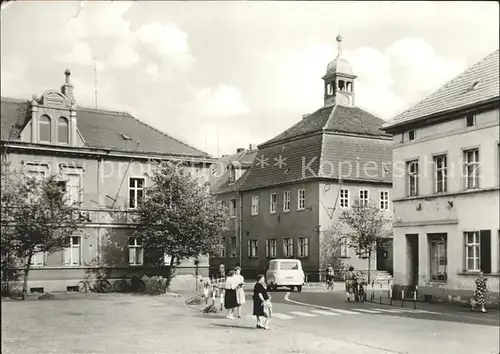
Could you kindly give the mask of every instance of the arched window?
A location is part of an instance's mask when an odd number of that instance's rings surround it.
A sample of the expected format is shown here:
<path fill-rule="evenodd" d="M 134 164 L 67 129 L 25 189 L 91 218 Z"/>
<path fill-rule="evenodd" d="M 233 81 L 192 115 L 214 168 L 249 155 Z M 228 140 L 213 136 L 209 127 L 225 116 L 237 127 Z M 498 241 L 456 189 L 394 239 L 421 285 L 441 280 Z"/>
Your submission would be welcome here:
<path fill-rule="evenodd" d="M 51 142 L 51 118 L 45 115 L 42 115 L 39 119 L 39 141 L 44 142 Z"/>
<path fill-rule="evenodd" d="M 58 143 L 65 143 L 65 144 L 69 143 L 69 127 L 68 120 L 64 117 L 60 117 L 58 121 L 57 139 Z"/>
<path fill-rule="evenodd" d="M 344 91 L 345 87 L 345 82 L 343 80 L 339 80 L 338 85 L 338 87 L 340 91 Z"/>

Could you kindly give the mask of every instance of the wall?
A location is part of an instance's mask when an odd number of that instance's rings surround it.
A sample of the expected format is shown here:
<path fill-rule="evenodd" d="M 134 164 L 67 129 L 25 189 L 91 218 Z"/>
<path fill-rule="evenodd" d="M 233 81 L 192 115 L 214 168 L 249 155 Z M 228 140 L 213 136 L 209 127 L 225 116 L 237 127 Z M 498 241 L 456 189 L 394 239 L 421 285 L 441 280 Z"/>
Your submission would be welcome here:
<path fill-rule="evenodd" d="M 491 244 L 492 274 L 487 275 L 490 290 L 498 293 L 500 267 L 499 262 L 499 193 L 500 178 L 498 172 L 500 166 L 499 143 L 499 111 L 496 109 L 476 115 L 475 127 L 465 127 L 465 117 L 416 129 L 416 139 L 411 142 L 400 143 L 400 134 L 394 137 L 395 147 L 393 154 L 395 163 L 394 180 L 394 214 L 395 282 L 407 284 L 409 276 L 406 234 L 419 234 L 419 261 L 418 276 L 419 286 L 423 292 L 436 293 L 445 291 L 472 292 L 477 274 L 464 272 L 464 231 L 491 230 Z M 447 268 L 448 278 L 445 283 L 432 282 L 430 278 L 430 253 L 427 233 L 447 233 Z M 463 174 L 463 149 L 479 147 L 480 174 L 479 189 L 465 190 Z M 435 181 L 432 162 L 434 154 L 447 154 L 448 166 L 448 192 L 437 194 L 433 193 Z M 420 162 L 419 170 L 419 197 L 407 197 L 407 182 L 402 167 L 405 161 L 418 158 Z"/>
<path fill-rule="evenodd" d="M 265 256 L 265 239 L 277 239 L 277 258 L 283 258 L 283 238 L 294 238 L 294 255 L 297 255 L 297 237 L 309 237 L 309 257 L 302 259 L 304 271 L 309 272 L 315 272 L 318 268 L 318 235 L 314 228 L 318 223 L 319 208 L 318 182 L 309 182 L 279 187 L 243 192 L 243 206 L 242 241 L 243 249 L 242 266 L 253 273 L 264 270 L 268 262 Z M 251 239 L 258 239 L 258 258 L 248 258 L 247 243 Z M 298 198 L 297 193 L 300 188 L 306 189 L 306 197 L 305 210 L 297 211 Z M 283 212 L 283 191 L 291 191 L 290 212 Z M 252 196 L 259 196 L 259 215 L 251 216 L 251 206 Z M 277 214 L 270 214 L 270 193 L 277 193 Z"/>
<path fill-rule="evenodd" d="M 340 199 L 339 192 L 340 188 L 349 190 L 349 205 L 351 205 L 359 195 L 359 190 L 363 189 L 368 190 L 370 202 L 379 205 L 380 191 L 389 191 L 389 210 L 386 212 L 388 217 L 392 215 L 392 193 L 390 185 L 378 184 L 359 184 L 348 182 L 344 182 L 341 187 L 338 183 L 327 183 L 323 182 L 319 184 L 320 205 L 319 214 L 319 223 L 321 226 L 321 230 L 327 230 L 331 227 L 339 224 L 339 217 L 345 209 L 340 207 Z M 350 265 L 359 270 L 367 270 L 369 266 L 368 259 L 357 256 L 354 248 L 350 248 L 349 256 L 343 259 L 344 265 L 347 269 Z M 375 251 L 370 260 L 370 266 L 371 270 L 376 270 L 376 253 Z M 348 227 L 342 227 L 343 232 L 348 232 Z M 327 264 L 322 264 L 321 267 L 324 268 Z"/>
<path fill-rule="evenodd" d="M 30 277 L 30 287 L 43 287 L 50 290 L 66 290 L 66 286 L 74 286 L 86 276 L 95 266 L 104 267 L 109 277 L 115 277 L 129 276 L 135 272 L 142 275 L 147 267 L 141 266 L 131 266 L 127 265 L 128 253 L 127 237 L 133 232 L 133 210 L 128 208 L 128 177 L 145 177 L 146 187 L 151 183 L 149 178 L 144 175 L 153 171 L 155 167 L 155 163 L 148 163 L 147 160 L 135 161 L 129 165 L 130 160 L 120 159 L 71 156 L 71 157 L 46 155 L 41 154 L 33 155 L 15 152 L 11 148 L 8 158 L 13 169 L 21 169 L 28 162 L 36 162 L 46 164 L 48 168 L 48 174 L 58 174 L 65 171 L 60 166 L 61 162 L 81 166 L 78 170 L 82 173 L 81 185 L 82 189 L 81 197 L 82 202 L 81 211 L 90 218 L 84 227 L 77 234 L 82 235 L 81 246 L 81 266 L 65 266 L 63 260 L 63 252 L 56 252 L 47 256 L 45 266 L 33 268 Z M 193 259 L 186 259 L 179 264 L 176 274 L 188 273 L 192 274 L 195 267 Z M 200 273 L 208 275 L 208 257 L 202 256 L 199 263 Z M 198 167 L 197 173 L 191 166 L 187 168 L 189 172 L 208 175 L 208 167 Z M 116 201 L 113 206 L 114 197 Z"/>

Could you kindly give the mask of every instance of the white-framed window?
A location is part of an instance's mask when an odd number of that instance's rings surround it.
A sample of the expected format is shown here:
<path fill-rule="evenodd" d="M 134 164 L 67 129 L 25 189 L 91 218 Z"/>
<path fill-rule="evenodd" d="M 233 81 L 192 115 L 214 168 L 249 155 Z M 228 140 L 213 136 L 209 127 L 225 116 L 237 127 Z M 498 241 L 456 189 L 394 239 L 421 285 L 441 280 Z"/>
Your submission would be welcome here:
<path fill-rule="evenodd" d="M 34 254 L 31 259 L 30 266 L 34 267 L 38 267 L 45 266 L 46 253 L 44 252 L 38 252 Z"/>
<path fill-rule="evenodd" d="M 465 267 L 466 271 L 480 271 L 480 234 L 478 230 L 473 232 L 465 232 Z"/>
<path fill-rule="evenodd" d="M 271 193 L 270 196 L 270 213 L 276 213 L 277 209 L 277 194 L 275 193 Z"/>
<path fill-rule="evenodd" d="M 237 211 L 237 200 L 235 199 L 231 199 L 229 202 L 229 216 L 232 217 L 236 217 Z"/>
<path fill-rule="evenodd" d="M 287 212 L 290 211 L 290 199 L 291 195 L 290 191 L 285 191 L 283 195 L 283 211 Z"/>
<path fill-rule="evenodd" d="M 447 192 L 447 155 L 440 155 L 434 157 L 434 164 L 435 192 L 440 193 Z"/>
<path fill-rule="evenodd" d="M 417 196 L 418 194 L 418 176 L 419 172 L 418 165 L 418 160 L 412 160 L 414 161 L 409 161 L 406 163 L 407 171 L 407 180 L 408 192 L 408 196 Z"/>
<path fill-rule="evenodd" d="M 380 202 L 379 200 L 381 210 L 389 210 L 389 191 L 380 191 Z"/>
<path fill-rule="evenodd" d="M 70 202 L 72 203 L 77 202 L 81 202 L 81 175 L 82 174 L 74 172 L 76 173 L 65 173 L 66 181 L 65 180 L 65 185 L 67 196 Z"/>
<path fill-rule="evenodd" d="M 222 258 L 226 258 L 226 246 L 223 244 L 222 243 L 220 250 L 219 257 Z"/>
<path fill-rule="evenodd" d="M 288 257 L 292 257 L 294 256 L 293 247 L 293 239 L 291 238 L 284 238 L 283 241 L 283 254 L 285 258 Z"/>
<path fill-rule="evenodd" d="M 69 246 L 65 249 L 64 258 L 64 264 L 70 266 L 81 265 L 81 237 L 79 236 L 73 236 L 69 237 Z"/>
<path fill-rule="evenodd" d="M 252 196 L 251 213 L 251 215 L 258 215 L 259 209 L 259 196 Z"/>
<path fill-rule="evenodd" d="M 165 253 L 164 256 L 164 265 L 168 265 L 169 266 L 172 259 L 172 258 L 169 254 Z M 180 263 L 180 262 L 179 258 L 175 258 L 173 264 L 179 265 Z"/>
<path fill-rule="evenodd" d="M 345 258 L 349 258 L 350 256 L 350 247 L 348 238 L 344 237 L 343 237 L 340 242 L 340 249 L 341 257 Z"/>
<path fill-rule="evenodd" d="M 143 198 L 144 198 L 144 189 L 145 179 L 140 177 L 138 178 L 131 178 L 133 177 L 129 178 L 129 208 L 131 209 L 135 209 Z"/>
<path fill-rule="evenodd" d="M 251 258 L 257 258 L 258 256 L 258 240 L 256 239 L 251 239 L 253 240 L 248 240 L 248 257 Z"/>
<path fill-rule="evenodd" d="M 129 265 L 142 265 L 143 263 L 143 249 L 142 242 L 136 237 L 129 237 L 128 240 L 129 260 L 128 258 Z"/>
<path fill-rule="evenodd" d="M 47 171 L 41 168 L 34 168 L 30 167 L 27 172 L 27 173 L 30 177 L 34 177 L 38 179 L 43 179 L 46 177 Z"/>
<path fill-rule="evenodd" d="M 347 189 L 340 189 L 340 208 L 349 208 L 349 190 Z"/>
<path fill-rule="evenodd" d="M 369 203 L 369 191 L 366 189 L 363 189 L 359 190 L 359 200 L 362 205 L 368 205 Z"/>
<path fill-rule="evenodd" d="M 429 237 L 430 247 L 430 272 L 431 280 L 434 281 L 443 282 L 447 281 L 447 235 L 443 235 L 439 237 L 431 236 Z"/>
<path fill-rule="evenodd" d="M 464 165 L 465 185 L 465 189 L 470 189 L 479 188 L 479 149 L 475 149 L 465 150 L 464 153 Z"/>
<path fill-rule="evenodd" d="M 277 240 L 275 239 L 267 239 L 266 242 L 266 258 L 276 258 L 277 246 Z"/>
<path fill-rule="evenodd" d="M 231 244 L 230 257 L 232 258 L 236 258 L 237 254 L 237 244 L 236 237 L 231 237 Z"/>
<path fill-rule="evenodd" d="M 297 210 L 303 210 L 305 209 L 306 195 L 306 190 L 304 189 L 299 189 L 298 192 L 298 199 Z"/>
<path fill-rule="evenodd" d="M 298 240 L 298 257 L 301 258 L 307 258 L 309 255 L 309 238 L 307 237 L 299 237 Z"/>

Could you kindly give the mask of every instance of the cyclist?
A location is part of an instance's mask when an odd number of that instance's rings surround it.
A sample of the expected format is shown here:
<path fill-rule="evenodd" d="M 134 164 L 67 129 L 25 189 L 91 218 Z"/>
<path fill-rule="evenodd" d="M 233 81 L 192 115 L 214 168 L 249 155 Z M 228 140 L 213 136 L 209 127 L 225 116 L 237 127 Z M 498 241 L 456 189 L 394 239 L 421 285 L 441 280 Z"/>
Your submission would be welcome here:
<path fill-rule="evenodd" d="M 327 289 L 332 289 L 333 291 L 334 285 L 334 272 L 333 268 L 329 263 L 326 270 L 327 285 Z"/>

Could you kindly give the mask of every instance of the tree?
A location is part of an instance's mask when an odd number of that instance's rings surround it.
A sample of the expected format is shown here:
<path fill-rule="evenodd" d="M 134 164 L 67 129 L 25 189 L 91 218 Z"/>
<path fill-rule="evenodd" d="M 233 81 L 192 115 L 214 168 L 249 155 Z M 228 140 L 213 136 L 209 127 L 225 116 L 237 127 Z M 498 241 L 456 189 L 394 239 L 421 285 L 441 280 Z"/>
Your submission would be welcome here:
<path fill-rule="evenodd" d="M 43 252 L 49 254 L 62 250 L 68 246 L 69 238 L 78 228 L 80 224 L 78 211 L 79 203 L 70 201 L 61 183 L 54 175 L 47 177 L 30 176 L 21 172 L 9 171 L 9 165 L 2 160 L 1 217 L 2 265 L 7 267 L 14 262 L 22 264 L 24 271 L 22 295 L 24 300 L 27 290 L 27 285 L 32 258 L 35 254 Z"/>
<path fill-rule="evenodd" d="M 209 192 L 207 184 L 201 185 L 197 178 L 186 172 L 178 165 L 168 162 L 164 162 L 152 173 L 152 185 L 146 189 L 145 196 L 138 206 L 136 219 L 137 223 L 136 236 L 141 239 L 145 249 L 147 260 L 154 265 L 164 265 L 164 254 L 171 256 L 167 281 L 170 284 L 176 264 L 175 260 L 196 257 L 202 254 L 209 254 L 215 252 L 222 242 L 222 233 L 227 220 L 227 215 L 223 208 Z"/>
<path fill-rule="evenodd" d="M 385 244 L 392 233 L 391 228 L 391 219 L 386 215 L 385 211 L 381 210 L 377 205 L 362 202 L 357 199 L 350 208 L 344 211 L 341 215 L 339 219 L 342 223 L 348 226 L 349 230 L 346 234 L 351 246 L 355 248 L 357 255 L 368 257 L 368 282 L 371 282 L 371 256 L 376 251 L 377 245 L 381 245 Z"/>
<path fill-rule="evenodd" d="M 344 266 L 344 264 L 341 252 L 342 243 L 343 235 L 338 225 L 333 225 L 328 229 L 321 232 L 320 237 L 320 249 L 321 269 L 325 269 L 328 264 L 332 266 L 335 271 L 342 270 Z"/>

